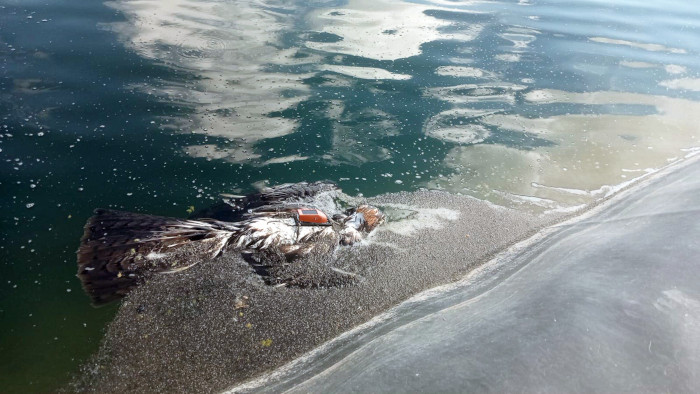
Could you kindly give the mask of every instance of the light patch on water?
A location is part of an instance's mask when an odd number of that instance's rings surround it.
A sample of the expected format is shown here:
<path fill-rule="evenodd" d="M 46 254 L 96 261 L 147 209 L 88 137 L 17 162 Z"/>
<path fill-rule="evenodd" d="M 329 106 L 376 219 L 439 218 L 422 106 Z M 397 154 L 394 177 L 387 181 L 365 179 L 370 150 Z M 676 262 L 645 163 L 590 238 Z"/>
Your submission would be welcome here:
<path fill-rule="evenodd" d="M 495 113 L 481 118 L 481 122 L 484 124 L 500 128 L 500 129 L 518 131 L 526 133 L 541 135 L 546 135 L 549 131 L 550 124 L 554 121 L 550 118 L 530 118 L 518 115 L 507 115 Z"/>
<path fill-rule="evenodd" d="M 551 90 L 535 90 L 524 95 L 526 101 L 534 103 L 561 103 L 593 105 L 634 105 L 647 106 L 653 110 L 644 115 L 606 114 L 567 114 L 532 119 L 505 113 L 499 113 L 480 117 L 472 122 L 515 132 L 534 134 L 550 143 L 527 150 L 515 146 L 481 144 L 453 147 L 444 163 L 456 172 L 444 180 L 432 180 L 428 186 L 463 192 L 508 206 L 524 207 L 529 204 L 536 212 L 566 209 L 607 197 L 667 165 L 668 159 L 678 157 L 681 150 L 697 146 L 700 139 L 700 103 L 685 99 L 620 92 L 599 92 L 579 93 Z M 529 196 L 536 199 L 530 201 L 512 196 Z"/>
<path fill-rule="evenodd" d="M 458 2 L 451 0 L 426 0 L 421 3 L 436 5 L 444 6 L 452 8 L 459 6 L 463 7 L 479 3 L 482 0 L 462 0 Z"/>
<path fill-rule="evenodd" d="M 434 116 L 427 121 L 424 127 L 425 134 L 430 137 L 447 141 L 463 144 L 472 144 L 482 142 L 489 137 L 490 133 L 489 129 L 482 125 L 474 123 L 481 117 L 494 113 L 494 111 L 484 111 L 468 109 L 454 109 L 442 112 Z"/>
<path fill-rule="evenodd" d="M 460 57 L 450 57 L 449 59 L 449 63 L 451 64 L 458 65 L 463 64 L 461 65 L 472 64 L 474 63 L 474 59 L 469 57 L 464 57 L 458 56 Z"/>
<path fill-rule="evenodd" d="M 620 65 L 624 67 L 639 69 L 651 68 L 655 68 L 659 65 L 652 63 L 636 61 L 628 61 L 624 60 L 619 62 Z"/>
<path fill-rule="evenodd" d="M 687 72 L 687 68 L 683 66 L 678 65 L 674 65 L 670 64 L 672 65 L 665 65 L 664 68 L 668 74 L 683 74 Z"/>
<path fill-rule="evenodd" d="M 681 79 L 665 80 L 660 82 L 659 85 L 670 89 L 678 90 L 693 91 L 700 92 L 700 78 L 679 78 Z"/>
<path fill-rule="evenodd" d="M 537 31 L 528 29 L 519 29 L 511 28 L 508 32 L 499 34 L 500 37 L 512 43 L 515 50 L 523 50 L 527 48 L 533 42 L 537 39 L 536 34 L 540 34 Z"/>
<path fill-rule="evenodd" d="M 318 84 L 318 86 L 323 87 L 339 87 L 348 88 L 353 86 L 357 82 L 353 78 L 348 76 L 344 74 L 325 74 L 323 77 L 323 81 Z"/>
<path fill-rule="evenodd" d="M 321 9 L 311 14 L 307 21 L 314 30 L 340 36 L 342 40 L 335 42 L 305 42 L 307 47 L 328 52 L 344 54 L 379 60 L 396 60 L 421 54 L 421 45 L 435 40 L 452 38 L 467 41 L 473 40 L 481 32 L 481 27 L 475 25 L 453 34 L 441 33 L 440 29 L 449 26 L 450 22 L 426 15 L 427 10 L 441 9 L 438 7 L 431 7 L 421 4 L 381 0 L 350 0 L 347 4 L 341 7 L 329 9 Z M 450 5 L 454 7 L 454 3 L 446 2 Z M 453 7 L 449 11 L 458 11 Z"/>
<path fill-rule="evenodd" d="M 482 125 L 468 124 L 466 125 L 451 127 L 434 127 L 425 134 L 431 137 L 461 144 L 473 144 L 482 142 L 490 136 L 490 131 Z"/>
<path fill-rule="evenodd" d="M 291 155 L 289 156 L 281 157 L 270 159 L 264 162 L 263 165 L 276 164 L 288 163 L 296 161 L 301 161 L 306 160 L 309 158 L 306 156 L 295 155 Z"/>
<path fill-rule="evenodd" d="M 519 54 L 513 53 L 502 53 L 504 54 L 499 54 L 495 56 L 495 59 L 506 62 L 511 62 L 513 63 L 518 62 L 521 60 L 521 56 Z"/>
<path fill-rule="evenodd" d="M 642 69 L 663 68 L 668 74 L 675 75 L 685 74 L 687 72 L 687 68 L 683 66 L 671 64 L 666 65 L 662 65 L 653 63 L 634 61 L 623 61 L 625 60 L 619 62 L 620 66 L 629 68 Z"/>
<path fill-rule="evenodd" d="M 338 73 L 361 79 L 378 80 L 407 80 L 412 78 L 412 75 L 393 73 L 383 69 L 370 67 L 345 66 L 339 65 L 322 65 L 318 68 L 323 71 L 329 71 Z"/>
<path fill-rule="evenodd" d="M 590 37 L 589 40 L 594 42 L 607 44 L 628 46 L 629 47 L 641 49 L 654 52 L 665 52 L 677 54 L 686 54 L 687 52 L 685 49 L 675 48 L 665 46 L 660 44 L 648 43 L 643 43 L 611 38 L 603 37 Z"/>
<path fill-rule="evenodd" d="M 528 101 L 533 102 L 546 103 L 553 102 L 554 98 L 552 94 L 545 90 L 532 90 L 534 91 L 527 92 L 524 97 Z"/>
<path fill-rule="evenodd" d="M 184 151 L 189 155 L 196 158 L 205 158 L 209 160 L 218 159 L 223 159 L 228 161 L 237 162 L 249 161 L 251 160 L 260 158 L 260 155 L 250 151 L 251 150 L 241 147 L 233 147 L 229 148 L 211 144 L 206 144 L 202 145 L 192 145 L 184 147 Z"/>
<path fill-rule="evenodd" d="M 490 83 L 472 84 L 463 84 L 451 86 L 430 88 L 425 89 L 425 94 L 434 98 L 456 104 L 466 104 L 478 102 L 501 102 L 514 105 L 517 92 L 524 90 L 527 86 L 515 84 L 511 84 L 504 82 L 488 82 Z"/>
<path fill-rule="evenodd" d="M 402 204 L 383 204 L 381 207 L 388 218 L 387 223 L 377 231 L 387 231 L 406 236 L 412 236 L 421 231 L 427 229 L 438 229 L 443 228 L 446 222 L 458 220 L 460 215 L 458 210 L 443 208 L 420 208 Z"/>
<path fill-rule="evenodd" d="M 478 68 L 461 66 L 441 66 L 436 69 L 435 73 L 438 75 L 444 76 L 461 77 L 480 78 L 487 74 L 485 71 Z"/>

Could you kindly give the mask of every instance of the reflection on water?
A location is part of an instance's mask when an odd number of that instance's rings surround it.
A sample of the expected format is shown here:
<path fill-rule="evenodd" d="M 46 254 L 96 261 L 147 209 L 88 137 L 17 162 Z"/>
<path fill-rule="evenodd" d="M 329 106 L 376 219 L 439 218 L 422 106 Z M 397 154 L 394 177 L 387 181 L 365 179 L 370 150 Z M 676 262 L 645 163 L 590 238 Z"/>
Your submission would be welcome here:
<path fill-rule="evenodd" d="M 147 83 L 140 87 L 143 91 L 156 93 L 166 100 L 192 109 L 195 115 L 189 119 L 164 119 L 165 123 L 178 130 L 190 131 L 242 141 L 247 146 L 261 139 L 278 137 L 292 132 L 298 124 L 295 120 L 270 115 L 289 108 L 308 97 L 308 89 L 301 81 L 311 75 L 303 71 L 304 66 L 317 61 L 313 56 L 300 56 L 296 48 L 283 46 L 284 33 L 292 30 L 298 19 L 294 8 L 290 8 L 282 1 L 242 1 L 238 2 L 181 0 L 167 1 L 137 1 L 107 2 L 107 4 L 124 14 L 129 21 L 110 24 L 106 27 L 114 31 L 125 44 L 144 57 L 193 74 L 195 78 L 188 80 L 161 81 L 155 86 Z M 231 147 L 210 152 L 213 157 L 241 161 L 247 161 L 258 156 Z M 274 72 L 266 68 L 286 67 L 299 69 L 298 73 Z M 207 151 L 207 145 L 188 149 L 192 154 L 201 155 Z"/>
<path fill-rule="evenodd" d="M 592 37 L 588 39 L 594 42 L 628 46 L 633 48 L 637 48 L 649 51 L 660 52 L 666 52 L 678 54 L 685 54 L 688 52 L 686 50 L 677 48 L 672 48 L 662 45 L 658 44 L 646 43 L 634 42 L 625 40 L 615 39 L 603 37 Z"/>
<path fill-rule="evenodd" d="M 323 9 L 310 13 L 307 19 L 308 28 L 330 34 L 338 38 L 335 42 L 306 42 L 304 46 L 331 54 L 341 54 L 373 60 L 395 60 L 421 55 L 421 45 L 429 42 L 444 39 L 457 39 L 465 41 L 471 40 L 480 30 L 480 25 L 472 25 L 463 29 L 453 30 L 454 22 L 430 16 L 431 11 L 441 10 L 443 8 L 408 2 L 385 0 L 350 0 L 347 4 L 337 7 Z M 446 1 L 446 5 L 452 4 Z"/>
<path fill-rule="evenodd" d="M 685 91 L 693 91 L 700 92 L 700 78 L 678 78 L 680 79 L 665 80 L 660 82 L 659 85 L 671 89 Z"/>
<path fill-rule="evenodd" d="M 355 1 L 341 7 L 330 7 L 334 2 L 308 4 L 304 2 L 246 1 L 237 2 L 176 0 L 172 2 L 146 1 L 124 1 L 106 3 L 124 14 L 129 21 L 111 24 L 105 27 L 116 32 L 121 40 L 140 55 L 194 75 L 189 81 L 158 81 L 157 85 L 143 84 L 142 91 L 158 94 L 164 101 L 175 102 L 194 111 L 188 117 L 163 119 L 164 126 L 180 131 L 199 133 L 221 138 L 214 144 L 188 146 L 183 149 L 192 156 L 262 165 L 283 163 L 308 158 L 310 153 L 323 161 L 356 165 L 391 158 L 390 148 L 381 146 L 381 139 L 398 131 L 395 116 L 360 100 L 356 94 L 346 96 L 338 90 L 357 90 L 363 81 L 410 80 L 412 75 L 365 64 L 367 60 L 393 60 L 421 54 L 420 45 L 430 41 L 455 37 L 455 34 L 441 34 L 437 29 L 453 23 L 426 15 L 428 6 L 408 3 Z M 311 137 L 327 141 L 312 153 L 277 149 L 282 158 L 256 152 L 256 142 L 288 135 L 303 127 L 300 117 L 327 124 L 328 129 Z M 320 109 L 298 114 L 300 105 L 322 102 Z M 370 84 L 365 94 L 386 96 L 387 85 L 372 89 Z M 477 26 L 459 32 L 460 40 L 477 31 Z"/>
<path fill-rule="evenodd" d="M 568 114 L 532 119 L 514 115 L 497 114 L 482 116 L 475 122 L 483 128 L 494 127 L 502 133 L 512 131 L 526 138 L 550 141 L 549 145 L 531 150 L 497 144 L 485 144 L 455 147 L 448 156 L 448 163 L 458 170 L 448 181 L 447 189 L 462 190 L 474 195 L 507 204 L 509 200 L 518 204 L 532 204 L 548 210 L 574 207 L 608 195 L 618 187 L 661 166 L 686 156 L 682 148 L 700 145 L 697 113 L 700 109 L 700 102 L 667 97 L 615 92 L 574 93 L 550 90 L 532 90 L 524 96 L 525 105 L 564 104 L 576 104 L 590 106 L 634 105 L 653 107 L 653 112 L 645 115 L 613 114 Z M 471 129 L 466 129 L 464 135 L 471 133 Z"/>
<path fill-rule="evenodd" d="M 179 0 L 175 1 L 125 1 L 108 3 L 127 17 L 127 22 L 109 25 L 126 45 L 141 55 L 194 75 L 189 81 L 172 80 L 140 86 L 164 99 L 191 108 L 194 114 L 164 121 L 179 131 L 221 137 L 207 143 L 183 148 L 190 156 L 267 166 L 311 159 L 321 165 L 361 165 L 372 162 L 383 164 L 360 175 L 371 178 L 396 171 L 413 185 L 463 192 L 503 204 L 540 210 L 566 210 L 594 200 L 615 187 L 683 156 L 681 149 L 698 146 L 698 103 L 691 98 L 669 97 L 664 90 L 698 91 L 697 64 L 690 57 L 698 48 L 642 40 L 643 34 L 635 41 L 624 29 L 638 22 L 618 20 L 618 30 L 580 27 L 580 17 L 563 11 L 552 19 L 552 5 L 529 2 L 507 4 L 510 14 L 498 13 L 499 6 L 488 3 L 419 2 L 351 0 L 347 3 L 251 1 L 240 2 Z M 419 156 L 409 167 L 394 169 L 397 158 Z M 602 5 L 580 0 L 571 7 L 589 11 Z M 306 147 L 290 148 L 294 133 L 304 135 Z M 421 161 L 438 162 L 438 169 L 430 172 Z M 434 140 L 443 148 L 426 153 Z M 567 30 L 567 17 L 576 23 Z"/>

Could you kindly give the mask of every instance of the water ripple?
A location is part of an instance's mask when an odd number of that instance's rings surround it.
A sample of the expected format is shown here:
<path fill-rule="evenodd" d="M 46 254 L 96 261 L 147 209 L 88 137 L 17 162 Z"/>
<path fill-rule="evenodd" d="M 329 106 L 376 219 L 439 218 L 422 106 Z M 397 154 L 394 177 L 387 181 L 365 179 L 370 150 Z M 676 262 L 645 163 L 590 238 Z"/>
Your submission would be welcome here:
<path fill-rule="evenodd" d="M 665 13 L 660 22 L 668 31 L 664 37 L 637 29 L 640 21 L 608 11 L 628 7 L 636 15 L 658 7 L 578 0 L 565 7 L 550 1 L 491 2 L 409 2 L 394 0 L 355 0 L 308 5 L 301 2 L 284 3 L 271 0 L 238 2 L 179 0 L 166 3 L 154 1 L 126 1 L 109 4 L 124 14 L 128 22 L 109 25 L 127 47 L 146 57 L 191 74 L 190 81 L 168 80 L 162 85 L 140 87 L 194 110 L 191 116 L 166 119 L 172 129 L 219 138 L 183 147 L 189 156 L 261 166 L 287 166 L 301 162 L 321 163 L 344 174 L 374 162 L 380 164 L 364 177 L 378 179 L 388 169 L 412 180 L 406 187 L 432 187 L 468 192 L 478 197 L 517 207 L 545 200 L 571 207 L 580 205 L 583 194 L 560 196 L 551 190 L 593 190 L 627 181 L 630 169 L 660 166 L 679 154 L 677 150 L 698 145 L 697 130 L 688 123 L 698 111 L 691 95 L 698 91 L 698 62 L 689 56 L 698 50 L 695 42 L 678 39 L 682 13 Z M 698 9 L 678 5 L 692 15 Z M 673 141 L 660 135 L 673 132 Z"/>

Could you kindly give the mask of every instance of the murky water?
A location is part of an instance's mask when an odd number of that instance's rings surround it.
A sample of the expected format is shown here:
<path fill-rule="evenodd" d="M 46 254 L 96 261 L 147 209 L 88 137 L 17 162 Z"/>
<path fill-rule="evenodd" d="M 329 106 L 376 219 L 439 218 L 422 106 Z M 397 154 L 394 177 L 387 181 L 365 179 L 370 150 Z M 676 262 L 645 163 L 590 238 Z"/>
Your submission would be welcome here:
<path fill-rule="evenodd" d="M 60 387 L 98 345 L 104 325 L 112 318 L 116 305 L 97 310 L 90 307 L 75 277 L 75 252 L 85 219 L 99 206 L 185 217 L 188 206 L 206 206 L 221 192 L 247 192 L 259 184 L 325 179 L 336 180 L 347 193 L 368 195 L 423 188 L 442 189 L 537 213 L 571 211 L 605 196 L 626 183 L 695 152 L 700 146 L 700 5 L 688 1 L 642 2 L 619 0 L 454 2 L 450 1 L 196 1 L 192 0 L 91 2 L 82 0 L 45 2 L 4 0 L 0 2 L 0 254 L 0 345 L 3 386 L 14 392 L 26 387 L 45 391 Z"/>

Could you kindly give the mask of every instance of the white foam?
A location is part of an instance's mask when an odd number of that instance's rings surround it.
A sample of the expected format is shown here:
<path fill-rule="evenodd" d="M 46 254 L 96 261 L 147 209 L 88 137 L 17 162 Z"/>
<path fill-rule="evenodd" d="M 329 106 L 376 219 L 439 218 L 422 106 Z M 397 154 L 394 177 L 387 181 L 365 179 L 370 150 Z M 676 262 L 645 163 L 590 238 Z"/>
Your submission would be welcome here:
<path fill-rule="evenodd" d="M 700 153 L 700 147 L 690 147 L 692 148 L 687 148 L 681 149 L 681 151 L 685 152 L 689 152 L 683 157 L 686 158 L 690 158 L 694 156 L 699 153 Z"/>
<path fill-rule="evenodd" d="M 341 65 L 323 65 L 318 68 L 323 71 L 329 71 L 338 73 L 361 79 L 376 80 L 407 80 L 412 78 L 412 75 L 394 73 L 383 69 L 371 67 L 343 66 Z"/>
<path fill-rule="evenodd" d="M 490 136 L 490 131 L 485 126 L 477 124 L 469 124 L 456 127 L 434 127 L 425 133 L 429 136 L 438 139 L 463 144 L 474 144 L 482 142 Z"/>
<path fill-rule="evenodd" d="M 531 185 L 536 188 L 541 188 L 545 189 L 552 190 L 569 194 L 578 195 L 585 195 L 587 196 L 591 194 L 589 191 L 578 189 L 558 187 L 549 186 L 540 184 L 532 181 Z"/>
<path fill-rule="evenodd" d="M 424 229 L 438 229 L 443 227 L 445 222 L 457 220 L 460 215 L 460 211 L 444 208 L 420 208 L 402 204 L 383 204 L 381 208 L 388 207 L 405 211 L 403 217 L 397 220 L 393 220 L 389 212 L 389 220 L 387 224 L 379 228 L 379 231 L 387 231 L 406 236 L 411 236 Z"/>

